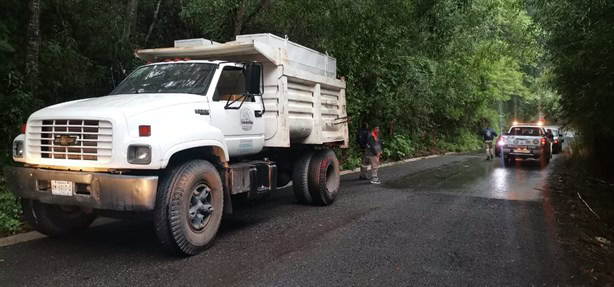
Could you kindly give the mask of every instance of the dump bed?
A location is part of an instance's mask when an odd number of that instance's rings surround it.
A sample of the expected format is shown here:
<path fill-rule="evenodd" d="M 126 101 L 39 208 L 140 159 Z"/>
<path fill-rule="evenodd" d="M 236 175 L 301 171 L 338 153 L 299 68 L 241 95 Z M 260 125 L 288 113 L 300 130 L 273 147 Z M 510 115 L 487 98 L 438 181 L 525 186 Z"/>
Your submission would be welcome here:
<path fill-rule="evenodd" d="M 162 61 L 166 59 L 183 58 L 210 60 L 221 60 L 237 62 L 250 61 L 257 61 L 263 64 L 263 74 L 264 88 L 263 99 L 266 111 L 263 116 L 265 120 L 265 147 L 289 147 L 294 144 L 327 145 L 347 147 L 348 141 L 348 129 L 345 90 L 346 85 L 344 79 L 336 79 L 336 59 L 271 34 L 238 35 L 234 41 L 221 44 L 203 39 L 195 39 L 176 41 L 175 47 L 139 50 L 135 52 L 136 56 L 148 62 Z"/>

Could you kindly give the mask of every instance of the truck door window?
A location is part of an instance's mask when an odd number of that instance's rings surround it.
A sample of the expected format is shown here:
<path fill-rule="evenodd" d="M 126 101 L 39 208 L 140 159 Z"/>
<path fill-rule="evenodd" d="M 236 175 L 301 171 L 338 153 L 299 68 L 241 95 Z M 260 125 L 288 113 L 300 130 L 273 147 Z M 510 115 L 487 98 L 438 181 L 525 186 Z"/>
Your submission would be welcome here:
<path fill-rule="evenodd" d="M 214 101 L 241 101 L 241 97 L 245 95 L 245 77 L 242 68 L 236 67 L 225 67 L 221 74 L 212 99 Z M 253 102 L 256 100 L 252 97 L 247 97 L 244 101 Z"/>

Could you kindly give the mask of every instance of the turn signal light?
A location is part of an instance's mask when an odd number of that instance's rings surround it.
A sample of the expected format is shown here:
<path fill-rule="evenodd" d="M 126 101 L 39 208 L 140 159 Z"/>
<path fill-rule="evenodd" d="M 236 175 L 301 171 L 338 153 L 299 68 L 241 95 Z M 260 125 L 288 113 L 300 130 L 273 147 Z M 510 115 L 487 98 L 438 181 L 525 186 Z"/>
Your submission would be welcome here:
<path fill-rule="evenodd" d="M 140 125 L 139 128 L 139 136 L 142 137 L 147 137 L 151 136 L 151 126 L 149 125 Z"/>
<path fill-rule="evenodd" d="M 22 125 L 21 123 L 20 130 L 21 134 L 25 134 L 26 132 L 27 125 L 24 123 Z"/>

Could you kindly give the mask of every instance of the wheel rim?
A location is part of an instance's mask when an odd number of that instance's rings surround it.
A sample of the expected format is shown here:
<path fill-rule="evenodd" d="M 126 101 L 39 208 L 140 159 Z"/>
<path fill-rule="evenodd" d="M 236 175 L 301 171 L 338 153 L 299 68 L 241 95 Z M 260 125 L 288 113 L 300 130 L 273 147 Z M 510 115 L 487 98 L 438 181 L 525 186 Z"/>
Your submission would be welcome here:
<path fill-rule="evenodd" d="M 211 188 L 204 183 L 198 183 L 192 188 L 191 192 L 190 203 L 188 213 L 189 218 L 190 222 L 190 227 L 196 231 L 202 231 L 206 226 L 214 210 L 214 209 L 211 203 Z"/>

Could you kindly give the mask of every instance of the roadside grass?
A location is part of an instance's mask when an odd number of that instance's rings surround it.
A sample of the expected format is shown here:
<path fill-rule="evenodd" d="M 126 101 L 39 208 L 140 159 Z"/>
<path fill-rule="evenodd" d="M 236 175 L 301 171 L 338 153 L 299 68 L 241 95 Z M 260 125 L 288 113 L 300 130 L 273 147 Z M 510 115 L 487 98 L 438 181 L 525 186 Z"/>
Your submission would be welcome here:
<path fill-rule="evenodd" d="M 5 178 L 0 177 L 0 237 L 6 236 L 18 233 L 23 230 L 25 226 L 21 218 L 21 207 L 16 199 L 13 194 L 8 191 L 8 187 Z"/>
<path fill-rule="evenodd" d="M 454 136 L 444 136 L 442 135 L 437 138 L 426 135 L 414 137 L 401 133 L 385 138 L 384 136 L 382 144 L 383 148 L 381 162 L 386 162 L 404 160 L 410 158 L 439 154 L 444 154 L 448 152 L 462 152 L 473 151 L 479 149 L 483 143 L 480 140 L 476 135 L 468 131 L 460 131 L 458 135 Z M 334 149 L 339 159 L 342 170 L 350 170 L 360 166 L 362 155 L 355 143 L 351 142 L 349 148 L 345 149 Z"/>

